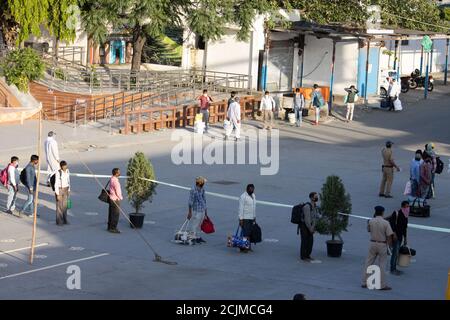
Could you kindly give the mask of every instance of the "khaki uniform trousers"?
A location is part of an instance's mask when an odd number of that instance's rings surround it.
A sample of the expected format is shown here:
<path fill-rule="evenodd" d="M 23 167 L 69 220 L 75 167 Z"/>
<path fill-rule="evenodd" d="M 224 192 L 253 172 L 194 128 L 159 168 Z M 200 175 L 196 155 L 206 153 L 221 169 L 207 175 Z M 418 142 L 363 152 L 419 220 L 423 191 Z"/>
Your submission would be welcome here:
<path fill-rule="evenodd" d="M 379 194 L 383 194 L 387 196 L 391 194 L 391 188 L 393 183 L 394 175 L 394 168 L 392 167 L 383 167 L 382 170 L 382 179 L 380 187 Z"/>
<path fill-rule="evenodd" d="M 386 282 L 385 269 L 387 261 L 388 254 L 387 253 L 387 243 L 382 243 L 370 242 L 369 250 L 365 265 L 364 272 L 363 270 L 362 284 L 366 286 L 367 278 L 368 278 L 367 269 L 370 266 L 375 264 L 379 266 L 381 271 L 381 288 L 384 288 L 386 286 Z M 376 264 L 377 257 L 378 260 Z"/>

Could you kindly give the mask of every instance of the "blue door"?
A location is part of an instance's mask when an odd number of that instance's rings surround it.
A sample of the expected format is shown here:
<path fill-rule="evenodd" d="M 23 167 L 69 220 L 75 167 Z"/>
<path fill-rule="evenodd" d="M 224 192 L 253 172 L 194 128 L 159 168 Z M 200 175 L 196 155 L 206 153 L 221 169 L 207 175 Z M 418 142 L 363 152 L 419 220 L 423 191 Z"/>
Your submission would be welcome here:
<path fill-rule="evenodd" d="M 378 82 L 379 60 L 379 47 L 370 48 L 369 55 L 369 66 L 367 84 L 365 82 L 366 80 L 366 70 L 367 52 L 367 48 L 360 48 L 359 52 L 358 65 L 358 90 L 360 91 L 360 95 L 364 96 L 366 85 L 367 85 L 367 95 L 374 95 L 378 93 Z"/>

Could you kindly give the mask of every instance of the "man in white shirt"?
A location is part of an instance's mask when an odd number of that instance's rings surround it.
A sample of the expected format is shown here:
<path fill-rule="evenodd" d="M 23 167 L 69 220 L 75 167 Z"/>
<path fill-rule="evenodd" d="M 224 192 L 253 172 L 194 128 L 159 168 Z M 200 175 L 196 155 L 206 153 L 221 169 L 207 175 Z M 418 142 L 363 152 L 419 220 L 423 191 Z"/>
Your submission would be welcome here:
<path fill-rule="evenodd" d="M 56 133 L 52 131 L 50 131 L 47 138 L 44 143 L 44 146 L 46 154 L 46 160 L 48 167 L 47 171 L 49 172 L 47 180 L 47 185 L 50 186 L 50 179 L 53 174 L 60 168 L 60 166 L 59 161 L 60 163 L 59 151 L 57 142 L 55 138 L 56 137 Z"/>
<path fill-rule="evenodd" d="M 70 189 L 70 173 L 66 161 L 60 161 L 61 169 L 56 172 L 55 181 L 55 186 L 56 208 L 56 225 L 61 226 L 65 224 L 69 224 L 67 220 L 67 205 L 69 197 Z"/>
<path fill-rule="evenodd" d="M 401 91 L 401 89 L 398 83 L 395 78 L 390 78 L 390 84 L 388 89 L 389 105 L 389 111 L 394 110 L 394 101 L 398 99 Z"/>
<path fill-rule="evenodd" d="M 260 107 L 260 111 L 262 111 L 263 115 L 264 126 L 263 129 L 267 129 L 271 130 L 272 129 L 273 121 L 273 116 L 274 118 L 273 111 L 274 113 L 276 103 L 272 96 L 271 97 L 269 91 L 265 91 L 265 94 L 261 101 Z"/>
<path fill-rule="evenodd" d="M 243 231 L 243 237 L 250 239 L 251 232 L 254 224 L 256 221 L 256 198 L 254 192 L 255 188 L 253 184 L 248 184 L 246 190 L 240 197 L 239 200 L 239 209 L 238 207 L 240 225 Z M 251 251 L 251 246 L 250 249 L 242 249 L 241 247 L 241 252 L 246 252 Z"/>
<path fill-rule="evenodd" d="M 17 194 L 19 190 L 19 186 L 20 176 L 18 169 L 19 163 L 19 157 L 13 156 L 7 170 L 8 178 L 8 189 L 7 208 L 6 212 L 10 214 L 14 213 L 16 206 L 16 202 Z"/>
<path fill-rule="evenodd" d="M 226 130 L 225 135 L 226 133 L 225 139 L 227 140 L 230 136 L 234 128 L 235 132 L 236 140 L 237 142 L 240 138 L 241 116 L 240 102 L 240 98 L 235 96 L 233 100 L 229 106 L 227 113 L 227 118 L 230 122 L 230 124 Z"/>

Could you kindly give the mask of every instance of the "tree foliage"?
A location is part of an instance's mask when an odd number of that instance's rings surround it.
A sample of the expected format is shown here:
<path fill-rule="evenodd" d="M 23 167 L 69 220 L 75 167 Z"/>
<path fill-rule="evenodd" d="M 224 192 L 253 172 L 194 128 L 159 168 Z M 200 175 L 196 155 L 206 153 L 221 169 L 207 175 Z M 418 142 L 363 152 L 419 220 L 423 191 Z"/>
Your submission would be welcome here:
<path fill-rule="evenodd" d="M 55 37 L 59 41 L 63 41 L 74 42 L 76 35 L 76 29 L 68 26 L 68 22 L 71 17 L 73 13 L 70 9 L 77 4 L 77 0 L 48 0 L 49 7 L 48 8 L 48 20 L 47 27 L 51 35 Z"/>
<path fill-rule="evenodd" d="M 367 20 L 370 16 L 367 11 L 368 5 L 379 5 L 381 10 L 382 27 L 391 28 L 404 28 L 413 30 L 432 31 L 443 31 L 442 26 L 448 26 L 441 18 L 439 7 L 434 0 L 290 0 L 290 5 L 294 8 L 301 10 L 301 14 L 303 19 L 321 24 L 339 24 L 349 26 L 364 27 Z"/>
<path fill-rule="evenodd" d="M 9 52 L 1 65 L 2 72 L 5 77 L 8 85 L 15 84 L 21 92 L 28 92 L 28 85 L 30 81 L 37 80 L 43 77 L 45 69 L 45 65 L 38 54 L 32 48 L 24 48 L 22 49 L 17 49 Z"/>
<path fill-rule="evenodd" d="M 143 180 L 140 178 L 155 180 L 155 175 L 153 167 L 151 163 L 142 152 L 136 152 L 134 156 L 128 162 L 127 172 L 128 180 L 127 178 L 126 190 L 128 194 L 128 198 L 136 213 L 140 213 L 140 210 L 143 208 L 146 201 L 152 201 L 153 194 L 156 194 L 156 184 L 147 180 Z"/>
<path fill-rule="evenodd" d="M 48 11 L 49 5 L 48 0 L 7 0 L 7 8 L 18 27 L 18 31 L 16 45 L 29 38 L 30 35 L 40 36 L 41 32 L 40 28 L 41 24 L 45 22 L 48 17 Z"/>
<path fill-rule="evenodd" d="M 346 230 L 348 223 L 348 216 L 341 215 L 338 213 L 343 213 L 350 214 L 352 208 L 350 195 L 346 191 L 341 179 L 337 176 L 331 175 L 333 176 L 328 176 L 322 188 L 320 196 L 321 200 L 321 207 L 322 215 L 318 220 L 316 228 L 319 233 L 332 235 L 332 240 L 334 240 L 336 236 L 340 237 L 341 232 Z"/>

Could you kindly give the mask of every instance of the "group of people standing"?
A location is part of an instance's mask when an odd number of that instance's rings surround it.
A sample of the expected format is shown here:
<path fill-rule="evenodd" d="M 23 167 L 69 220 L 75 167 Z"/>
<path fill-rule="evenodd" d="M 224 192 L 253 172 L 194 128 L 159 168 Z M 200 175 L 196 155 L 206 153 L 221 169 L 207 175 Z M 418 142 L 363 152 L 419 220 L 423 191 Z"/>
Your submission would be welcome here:
<path fill-rule="evenodd" d="M 430 199 L 435 197 L 435 178 L 437 167 L 438 158 L 434 150 L 434 143 L 427 143 L 423 151 L 419 149 L 415 152 L 415 156 L 410 165 L 410 196 L 414 198 Z"/>
<path fill-rule="evenodd" d="M 6 168 L 6 177 L 5 185 L 8 190 L 6 213 L 13 215 L 19 216 L 33 217 L 33 210 L 36 197 L 37 178 L 36 171 L 39 164 L 39 157 L 36 155 L 32 155 L 28 164 L 19 173 L 19 158 L 16 156 L 12 156 L 9 163 Z M 56 214 L 56 225 L 61 226 L 69 224 L 68 217 L 68 210 L 72 205 L 70 197 L 71 188 L 70 173 L 67 162 L 59 158 L 59 150 L 55 132 L 50 131 L 44 143 L 48 173 L 46 182 L 47 186 L 52 188 L 55 196 Z M 113 233 L 120 233 L 117 228 L 120 212 L 120 201 L 123 200 L 119 179 L 120 171 L 117 167 L 112 170 L 112 175 L 108 183 L 109 187 L 109 207 L 108 230 Z M 20 210 L 16 209 L 17 196 L 20 190 L 20 183 L 25 187 L 27 198 Z M 39 213 L 36 214 L 39 218 Z"/>

